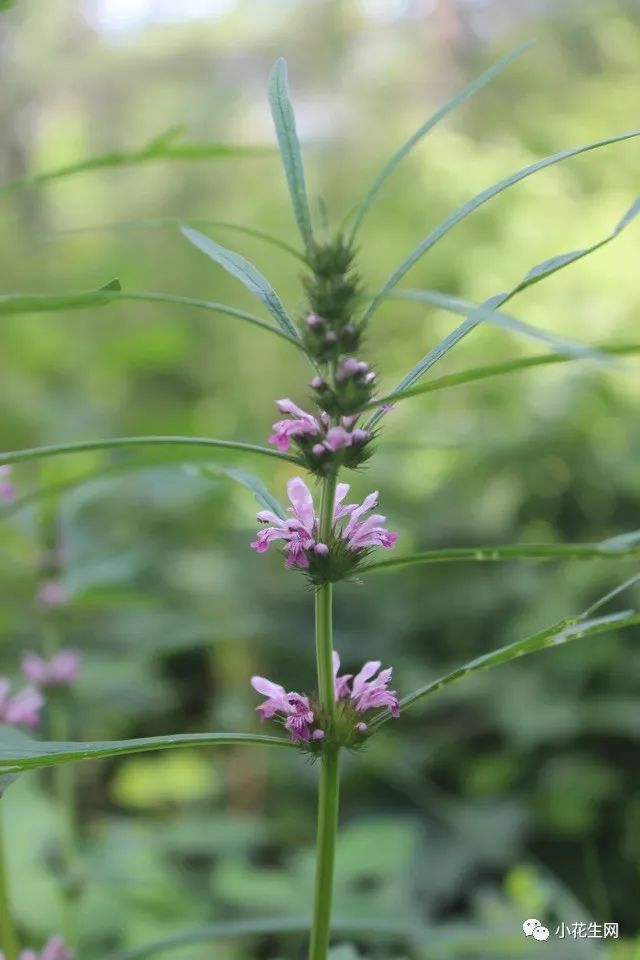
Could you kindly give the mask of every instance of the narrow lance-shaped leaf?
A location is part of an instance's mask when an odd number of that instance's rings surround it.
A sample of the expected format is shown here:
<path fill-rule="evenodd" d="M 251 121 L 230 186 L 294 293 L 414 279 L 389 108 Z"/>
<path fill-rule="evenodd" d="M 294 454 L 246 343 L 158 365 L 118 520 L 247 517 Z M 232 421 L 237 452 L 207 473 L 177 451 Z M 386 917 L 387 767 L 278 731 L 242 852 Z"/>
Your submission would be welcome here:
<path fill-rule="evenodd" d="M 58 232 L 56 237 L 65 238 L 88 233 L 121 230 L 132 230 L 168 227 L 174 227 L 182 225 L 226 230 L 263 241 L 286 252 L 300 261 L 306 262 L 304 256 L 292 246 L 279 238 L 262 230 L 228 221 L 198 217 L 167 217 L 113 222 L 66 229 Z"/>
<path fill-rule="evenodd" d="M 394 399 L 413 385 L 436 363 L 481 322 L 488 317 L 486 313 L 487 309 L 496 314 L 493 322 L 505 326 L 507 316 L 511 325 L 521 327 L 523 323 L 496 310 L 526 287 L 538 283 L 584 256 L 598 249 L 615 237 L 635 218 L 639 208 L 637 200 L 608 237 L 589 248 L 553 258 L 531 269 L 523 279 L 510 290 L 494 296 L 470 312 L 466 320 L 428 352 L 399 383 L 385 400 Z M 409 299 L 426 299 L 441 306 L 446 303 L 451 310 L 456 303 L 461 308 L 465 301 L 432 291 L 407 291 Z M 559 344 L 558 339 L 552 334 L 527 326 L 531 336 L 535 329 L 535 337 Z M 376 425 L 384 414 L 384 410 L 378 409 L 365 426 L 370 429 Z M 560 351 L 576 354 L 576 344 L 570 350 L 565 340 L 566 347 L 559 346 Z M 594 350 L 597 359 L 601 359 L 605 354 Z M 465 304 L 464 310 L 473 305 Z M 384 298 L 393 295 L 385 293 Z"/>
<path fill-rule="evenodd" d="M 532 42 L 528 42 L 513 51 L 481 74 L 429 117 L 409 138 L 390 159 L 377 176 L 364 198 L 355 211 L 355 217 L 351 235 L 351 243 L 353 243 L 367 213 L 388 179 L 400 163 L 419 142 L 445 117 L 458 106 L 467 100 L 480 90 L 515 60 L 531 47 Z"/>
<path fill-rule="evenodd" d="M 313 235 L 311 217 L 307 194 L 300 147 L 296 131 L 295 118 L 288 94 L 287 71 L 286 61 L 281 58 L 276 61 L 270 76 L 268 88 L 269 101 L 296 222 L 306 248 L 310 249 L 313 245 Z"/>
<path fill-rule="evenodd" d="M 577 358 L 607 361 L 607 357 L 595 348 L 570 339 L 558 336 L 551 332 L 527 323 L 505 312 L 475 304 L 462 298 L 430 290 L 402 290 L 389 294 L 389 299 L 407 300 L 430 304 L 452 313 L 465 316 L 474 314 L 481 320 L 505 330 L 546 343 L 558 352 Z M 519 285 L 508 293 L 508 300 L 523 287 Z M 556 270 L 568 265 L 573 260 L 567 260 L 555 267 Z"/>
<path fill-rule="evenodd" d="M 485 655 L 479 657 L 446 675 L 418 689 L 400 701 L 401 710 L 407 709 L 446 686 L 482 670 L 503 664 L 519 657 L 552 647 L 561 645 L 575 639 L 579 639 L 640 623 L 640 614 L 633 611 L 623 611 L 618 613 L 588 620 L 578 618 L 567 618 L 540 632 Z M 374 730 L 391 717 L 386 712 L 373 719 L 369 729 Z"/>
<path fill-rule="evenodd" d="M 580 358 L 555 354 L 541 354 L 528 357 L 522 357 L 501 363 L 485 365 L 446 375 L 376 399 L 370 403 L 368 407 L 374 407 L 427 393 L 508 374 L 525 369 L 572 362 Z M 632 356 L 640 353 L 640 343 L 638 344 L 597 344 L 597 352 L 608 354 L 614 357 Z"/>
<path fill-rule="evenodd" d="M 122 291 L 119 282 L 115 280 L 96 291 L 75 291 L 62 293 L 30 294 L 10 294 L 0 295 L 0 316 L 8 315 L 36 313 L 75 309 L 85 309 L 108 304 L 119 300 L 177 305 L 191 307 L 237 318 L 275 334 L 302 349 L 300 341 L 282 329 L 264 321 L 261 317 L 240 309 L 211 301 L 170 294 L 151 292 Z"/>
<path fill-rule="evenodd" d="M 96 290 L 82 291 L 74 291 L 51 294 L 31 294 L 27 293 L 7 294 L 0 295 L 0 315 L 5 315 L 85 308 L 108 305 L 121 291 L 120 280 L 114 279 Z"/>
<path fill-rule="evenodd" d="M 280 327 L 290 338 L 298 340 L 299 336 L 281 301 L 273 288 L 262 274 L 250 262 L 240 255 L 226 248 L 192 228 L 184 226 L 180 229 L 186 239 L 238 280 L 255 296 L 262 302 L 276 320 Z"/>
<path fill-rule="evenodd" d="M 277 512 L 275 505 L 283 509 L 256 477 L 242 470 L 226 468 L 219 464 L 200 464 L 190 461 L 186 464 L 183 458 L 163 458 L 159 460 L 119 462 L 109 463 L 93 470 L 55 482 L 45 484 L 26 490 L 0 506 L 0 521 L 8 519 L 33 504 L 59 497 L 83 487 L 109 479 L 117 479 L 119 475 L 134 472 L 138 474 L 151 470 L 178 468 L 198 477 L 204 466 L 207 470 L 207 475 L 225 476 L 235 480 L 252 491 L 260 503 Z M 207 456 L 205 448 L 202 456 Z"/>
<path fill-rule="evenodd" d="M 250 917 L 221 921 L 214 924 L 187 929 L 175 934 L 135 947 L 117 951 L 106 956 L 102 960 L 143 960 L 156 954 L 167 953 L 178 948 L 209 941 L 288 934 L 305 934 L 311 929 L 312 919 L 303 915 L 285 916 Z M 455 937 L 452 931 L 440 930 L 436 935 L 432 929 L 416 924 L 412 917 L 367 917 L 351 918 L 336 915 L 332 917 L 331 927 L 333 932 L 356 937 L 360 940 L 388 938 L 411 945 L 424 943 L 432 947 L 435 942 L 455 943 Z M 467 939 L 458 945 L 464 949 Z"/>
<path fill-rule="evenodd" d="M 545 168 L 591 150 L 639 136 L 640 130 L 633 130 L 556 153 L 525 167 L 479 193 L 433 229 L 405 259 L 388 279 L 370 305 L 364 315 L 365 319 L 370 318 L 383 301 L 385 294 L 394 288 L 412 267 L 443 237 L 456 225 L 482 205 L 506 189 Z"/>
<path fill-rule="evenodd" d="M 7 731 L 6 727 L 0 727 L 0 774 L 13 773 L 17 771 L 46 767 L 74 761 L 107 758 L 135 753 L 203 746 L 223 746 L 254 745 L 288 747 L 294 746 L 289 739 L 262 735 L 235 733 L 221 734 L 209 733 L 172 735 L 113 741 L 75 742 L 41 742 L 28 739 L 17 743 Z"/>
<path fill-rule="evenodd" d="M 392 401 L 396 394 L 413 385 L 433 366 L 476 327 L 484 318 L 475 311 L 471 315 L 430 350 L 409 372 L 397 385 L 390 395 Z M 500 306 L 508 299 L 508 294 L 491 298 L 482 305 L 483 310 Z M 364 425 L 365 429 L 372 430 L 384 415 L 384 410 L 378 409 Z"/>
<path fill-rule="evenodd" d="M 241 157 L 260 157 L 272 153 L 271 148 L 260 146 L 238 146 L 215 143 L 179 142 L 178 137 L 182 132 L 182 128 L 173 127 L 151 141 L 141 149 L 129 151 L 113 151 L 68 164 L 59 168 L 0 184 L 0 192 L 32 185 L 38 186 L 84 172 L 95 170 L 126 166 L 133 166 L 160 160 L 181 160 L 186 161 L 217 158 L 222 159 Z"/>
<path fill-rule="evenodd" d="M 237 441 L 198 437 L 176 436 L 141 436 L 133 437 L 109 438 L 50 445 L 0 453 L 0 464 L 11 464 L 49 457 L 128 447 L 177 446 L 190 447 L 201 447 L 233 450 L 266 456 L 290 462 L 299 465 L 300 461 L 296 458 L 269 448 Z"/>
<path fill-rule="evenodd" d="M 252 492 L 260 505 L 283 519 L 287 519 L 287 513 L 276 497 L 272 494 L 259 478 L 248 472 L 237 468 L 228 468 L 218 465 L 189 465 L 186 469 L 191 475 L 210 479 L 216 479 L 221 476 L 225 476 L 237 482 Z"/>
<path fill-rule="evenodd" d="M 450 562 L 497 562 L 515 559 L 548 560 L 567 559 L 630 559 L 640 557 L 640 534 L 625 535 L 600 543 L 521 544 L 437 549 L 368 563 L 361 568 L 362 574 L 379 570 L 394 569 L 417 565 Z"/>
<path fill-rule="evenodd" d="M 532 268 L 512 291 L 513 295 L 544 279 L 558 270 L 575 262 L 603 247 L 617 237 L 640 213 L 640 198 L 637 198 L 609 235 L 593 245 L 563 254 L 549 259 Z"/>

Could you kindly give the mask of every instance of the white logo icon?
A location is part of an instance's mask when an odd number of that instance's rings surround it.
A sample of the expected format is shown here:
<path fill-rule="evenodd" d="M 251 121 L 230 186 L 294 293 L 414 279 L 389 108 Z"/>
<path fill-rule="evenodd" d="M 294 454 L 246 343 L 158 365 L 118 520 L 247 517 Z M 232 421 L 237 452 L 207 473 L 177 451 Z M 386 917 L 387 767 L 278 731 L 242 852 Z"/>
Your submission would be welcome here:
<path fill-rule="evenodd" d="M 525 937 L 532 937 L 538 941 L 546 941 L 549 937 L 549 930 L 545 927 L 536 918 L 530 918 L 525 921 L 522 926 Z"/>

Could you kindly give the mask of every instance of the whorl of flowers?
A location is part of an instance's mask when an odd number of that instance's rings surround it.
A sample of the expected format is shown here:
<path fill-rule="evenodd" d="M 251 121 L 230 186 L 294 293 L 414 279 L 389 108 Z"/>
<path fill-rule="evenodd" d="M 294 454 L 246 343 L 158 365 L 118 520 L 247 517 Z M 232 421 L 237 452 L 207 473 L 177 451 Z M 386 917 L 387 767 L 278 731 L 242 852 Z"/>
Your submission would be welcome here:
<path fill-rule="evenodd" d="M 336 488 L 331 533 L 324 543 L 320 538 L 320 522 L 314 507 L 312 494 L 302 478 L 296 477 L 289 481 L 287 489 L 291 505 L 288 518 L 284 518 L 267 509 L 258 513 L 258 521 L 269 525 L 258 532 L 257 539 L 250 544 L 259 553 L 265 553 L 273 542 L 281 542 L 287 567 L 297 567 L 304 570 L 313 582 L 318 584 L 339 580 L 352 573 L 374 547 L 393 548 L 398 535 L 383 527 L 386 518 L 378 513 L 366 516 L 378 503 L 378 492 L 370 493 L 361 504 L 343 504 L 344 500 L 350 488 L 349 484 L 339 483 Z"/>
<path fill-rule="evenodd" d="M 44 698 L 38 689 L 32 685 L 25 686 L 18 694 L 10 695 L 11 685 L 7 678 L 0 678 L 0 724 L 15 726 L 23 725 L 32 728 L 37 727 L 40 721 L 40 712 L 45 702 Z"/>
<path fill-rule="evenodd" d="M 12 471 L 12 465 L 0 465 L 0 499 L 7 501 L 12 500 L 15 494 L 15 489 L 13 484 L 10 479 Z"/>
<path fill-rule="evenodd" d="M 251 677 L 251 684 L 254 690 L 267 698 L 256 708 L 262 720 L 272 719 L 283 724 L 293 742 L 312 751 L 325 741 L 330 744 L 344 746 L 357 746 L 362 743 L 368 728 L 366 717 L 372 711 L 387 708 L 395 719 L 399 716 L 399 702 L 395 691 L 389 689 L 392 675 L 392 668 L 381 669 L 381 661 L 368 661 L 356 675 L 339 675 L 340 661 L 338 654 L 334 651 L 333 656 L 336 711 L 332 719 L 323 713 L 315 697 L 286 691 L 284 687 L 260 676 Z"/>
<path fill-rule="evenodd" d="M 20 951 L 19 960 L 73 960 L 73 951 L 69 950 L 65 945 L 62 937 L 56 935 L 49 938 L 49 939 L 40 952 L 33 949 L 27 949 Z M 4 960 L 4 953 L 0 951 L 0 960 Z"/>
<path fill-rule="evenodd" d="M 317 417 L 304 411 L 289 399 L 277 400 L 277 408 L 288 417 L 275 422 L 272 428 L 274 432 L 268 439 L 281 452 L 288 452 L 293 445 L 311 472 L 322 474 L 333 473 L 341 466 L 356 468 L 369 457 L 368 445 L 372 437 L 370 432 L 357 427 L 358 414 L 339 417 L 334 424 L 328 412 L 322 411 Z"/>
<path fill-rule="evenodd" d="M 22 659 L 22 671 L 25 677 L 37 687 L 69 687 L 77 680 L 82 668 L 82 657 L 77 651 L 70 649 L 62 649 L 49 660 L 47 660 L 32 652 L 25 653 Z"/>

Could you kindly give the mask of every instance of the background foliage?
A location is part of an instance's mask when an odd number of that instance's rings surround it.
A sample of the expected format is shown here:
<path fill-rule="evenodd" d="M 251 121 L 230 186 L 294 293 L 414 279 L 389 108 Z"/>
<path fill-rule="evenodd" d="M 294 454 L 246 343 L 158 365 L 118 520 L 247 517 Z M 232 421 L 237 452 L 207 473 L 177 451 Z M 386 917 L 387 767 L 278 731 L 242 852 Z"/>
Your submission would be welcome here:
<path fill-rule="evenodd" d="M 334 225 L 360 196 L 390 151 L 436 106 L 502 53 L 535 34 L 536 47 L 429 136 L 390 181 L 362 236 L 361 267 L 371 290 L 429 228 L 482 187 L 549 152 L 635 126 L 640 32 L 637 4 L 621 2 L 350 2 L 122 3 L 115 0 L 22 0 L 0 16 L 2 182 L 18 179 L 108 151 L 138 149 L 176 123 L 187 140 L 273 146 L 264 84 L 273 58 L 287 56 L 314 209 L 321 195 Z M 367 957 L 514 956 L 530 949 L 518 929 L 527 915 L 618 921 L 628 941 L 607 956 L 635 957 L 640 839 L 638 649 L 634 630 L 550 652 L 456 686 L 375 739 L 364 754 L 345 763 L 337 914 L 415 932 L 413 947 L 399 934 L 384 936 Z M 109 474 L 50 502 L 50 516 L 32 508 L 6 519 L 0 539 L 2 672 L 15 673 L 21 649 L 39 648 L 41 627 L 34 599 L 47 525 L 57 527 L 72 603 L 58 616 L 65 638 L 87 654 L 76 706 L 75 737 L 97 739 L 253 727 L 255 699 L 246 680 L 256 670 L 300 690 L 313 672 L 312 605 L 304 584 L 248 550 L 255 505 L 245 489 L 186 470 L 183 457 L 120 451 L 25 465 L 15 472 L 20 488 L 59 484 L 109 464 Z M 586 362 L 537 370 L 404 401 L 386 421 L 385 442 L 355 492 L 377 486 L 403 551 L 512 541 L 599 540 L 638 526 L 638 380 L 631 362 L 606 372 Z M 81 916 L 87 959 L 204 923 L 230 923 L 250 915 L 306 916 L 310 897 L 316 771 L 294 755 L 243 750 L 139 756 L 79 767 L 86 890 Z M 246 325 L 185 307 L 123 302 L 98 310 L 2 317 L 0 448 L 8 449 L 95 436 L 189 434 L 264 442 L 279 395 L 303 399 L 308 372 L 295 349 Z M 161 162 L 91 172 L 0 195 L 0 242 L 4 292 L 95 289 L 117 275 L 126 290 L 196 295 L 255 311 L 247 291 L 187 245 L 174 224 L 81 232 L 88 226 L 150 218 L 211 218 L 259 227 L 296 243 L 276 152 L 240 158 Z M 627 563 L 445 565 L 386 572 L 337 591 L 337 645 L 348 665 L 374 656 L 393 664 L 400 693 L 463 661 L 577 611 L 632 572 Z M 638 147 L 632 142 L 574 159 L 525 182 L 467 219 L 414 270 L 410 283 L 480 300 L 512 285 L 534 262 L 605 237 L 637 192 Z M 640 295 L 636 281 L 637 233 L 632 229 L 602 252 L 517 298 L 512 311 L 522 319 L 589 342 L 634 340 Z M 6 799 L 19 922 L 36 940 L 60 925 L 55 873 L 55 819 L 47 776 L 27 775 Z M 368 347 L 389 387 L 453 324 L 451 318 L 417 304 L 385 304 L 372 324 Z M 256 261 L 291 308 L 301 302 L 300 265 L 286 253 L 220 227 L 204 231 Z M 517 356 L 530 348 L 503 331 L 481 327 L 447 358 L 440 373 Z M 227 938 L 214 946 L 220 958 L 297 956 L 302 936 Z M 274 490 L 290 475 L 285 464 L 250 464 Z M 598 953 L 594 941 L 543 948 L 557 958 Z M 208 942 L 183 947 L 172 955 L 196 960 L 212 955 Z"/>

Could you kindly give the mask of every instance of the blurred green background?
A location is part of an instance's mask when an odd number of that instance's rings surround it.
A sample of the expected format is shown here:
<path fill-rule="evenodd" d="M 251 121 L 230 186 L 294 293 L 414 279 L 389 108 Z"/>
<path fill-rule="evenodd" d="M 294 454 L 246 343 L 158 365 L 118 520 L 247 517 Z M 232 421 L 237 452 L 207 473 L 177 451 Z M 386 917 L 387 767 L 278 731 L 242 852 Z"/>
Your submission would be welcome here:
<path fill-rule="evenodd" d="M 524 0 L 258 0 L 18 0 L 0 16 L 2 182 L 114 149 L 136 149 L 169 127 L 183 123 L 187 139 L 272 147 L 274 141 L 264 87 L 272 61 L 286 55 L 313 206 L 323 197 L 333 225 L 357 202 L 390 152 L 438 105 L 516 44 L 536 36 L 535 48 L 431 133 L 390 180 L 363 233 L 359 264 L 368 290 L 376 288 L 433 225 L 482 188 L 546 154 L 638 125 L 639 3 Z M 532 944 L 519 933 L 523 919 L 618 921 L 624 942 L 606 944 L 606 957 L 640 957 L 639 638 L 631 631 L 579 643 L 473 678 L 387 728 L 360 756 L 345 758 L 336 908 L 340 916 L 428 929 L 431 946 L 412 952 L 400 937 L 358 940 L 364 958 L 428 957 L 603 956 L 601 941 Z M 72 600 L 56 617 L 66 642 L 87 654 L 75 705 L 74 738 L 106 739 L 176 732 L 257 729 L 249 676 L 256 671 L 298 690 L 309 686 L 314 667 L 311 592 L 273 557 L 251 553 L 255 506 L 247 490 L 194 476 L 184 466 L 208 457 L 147 452 L 75 456 L 21 467 L 14 476 L 21 492 L 107 467 L 113 471 L 48 503 Z M 639 381 L 632 360 L 607 371 L 587 362 L 542 369 L 407 400 L 388 417 L 378 455 L 353 481 L 358 496 L 378 487 L 391 528 L 402 532 L 397 551 L 522 541 L 598 540 L 638 528 Z M 82 960 L 210 922 L 309 914 L 317 770 L 296 758 L 243 750 L 138 756 L 78 768 L 86 892 L 81 904 Z M 184 308 L 128 303 L 93 310 L 3 318 L 0 364 L 1 449 L 117 435 L 184 434 L 264 442 L 281 395 L 304 401 L 308 370 L 288 344 L 237 321 Z M 260 157 L 149 165 L 93 172 L 0 196 L 2 292 L 92 289 L 118 276 L 124 288 L 199 296 L 256 310 L 245 290 L 185 242 L 174 225 L 69 233 L 87 227 L 143 218 L 209 217 L 261 228 L 297 242 L 276 152 Z M 402 694 L 449 668 L 581 609 L 635 571 L 622 561 L 431 566 L 383 574 L 337 589 L 336 644 L 349 668 L 373 657 L 392 665 Z M 479 299 L 505 289 L 541 260 L 606 236 L 638 192 L 638 148 L 633 140 L 553 167 L 493 200 L 464 222 L 415 268 L 406 283 Z M 522 319 L 589 342 L 634 341 L 640 300 L 637 229 L 632 228 L 613 245 L 518 298 L 511 310 Z M 57 818 L 48 776 L 24 776 L 5 799 L 17 912 L 27 942 L 38 942 L 61 925 L 55 874 Z M 5 520 L 0 539 L 2 672 L 17 676 L 20 651 L 41 648 L 41 619 L 34 600 L 43 559 L 42 511 L 31 507 Z M 389 388 L 455 321 L 437 311 L 396 303 L 381 308 L 369 332 L 368 351 Z M 301 957 L 303 936 L 229 938 L 174 950 L 180 960 Z M 299 264 L 285 253 L 221 229 L 209 233 L 256 262 L 294 312 L 302 306 Z M 442 373 L 539 351 L 503 331 L 480 328 L 439 365 Z M 280 495 L 289 473 L 284 464 L 237 456 L 216 459 L 255 471 Z"/>

